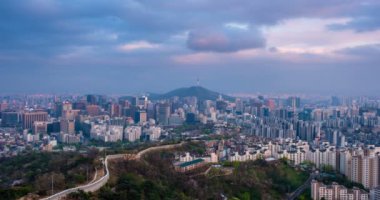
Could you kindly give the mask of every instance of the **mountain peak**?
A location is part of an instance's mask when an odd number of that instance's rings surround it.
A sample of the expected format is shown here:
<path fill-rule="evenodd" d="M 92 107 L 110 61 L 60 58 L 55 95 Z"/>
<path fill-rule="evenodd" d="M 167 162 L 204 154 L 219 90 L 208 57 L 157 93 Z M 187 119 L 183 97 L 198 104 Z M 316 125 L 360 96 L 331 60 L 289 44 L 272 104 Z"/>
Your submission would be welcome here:
<path fill-rule="evenodd" d="M 214 101 L 218 99 L 219 95 L 221 95 L 224 99 L 232 101 L 234 100 L 234 97 L 222 94 L 218 92 L 212 91 L 208 89 L 201 86 L 192 86 L 188 87 L 185 87 L 177 89 L 174 90 L 164 94 L 160 95 L 157 96 L 156 99 L 168 99 L 177 96 L 182 98 L 185 97 L 195 96 L 196 97 L 201 101 L 208 100 L 214 100 Z"/>

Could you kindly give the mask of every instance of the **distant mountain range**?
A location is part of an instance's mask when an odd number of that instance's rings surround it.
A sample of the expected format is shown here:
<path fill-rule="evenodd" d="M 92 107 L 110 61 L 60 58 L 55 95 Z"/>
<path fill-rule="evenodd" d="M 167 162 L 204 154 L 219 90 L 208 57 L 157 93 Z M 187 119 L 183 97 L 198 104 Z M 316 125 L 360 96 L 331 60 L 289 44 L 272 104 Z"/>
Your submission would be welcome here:
<path fill-rule="evenodd" d="M 171 98 L 176 96 L 181 98 L 185 97 L 196 96 L 199 101 L 210 100 L 217 100 L 220 94 L 224 100 L 234 101 L 235 99 L 234 97 L 226 95 L 213 91 L 210 90 L 200 86 L 193 86 L 191 87 L 187 87 L 176 89 L 167 93 L 163 94 L 157 94 L 151 93 L 149 94 L 149 98 L 154 100 L 167 99 Z"/>

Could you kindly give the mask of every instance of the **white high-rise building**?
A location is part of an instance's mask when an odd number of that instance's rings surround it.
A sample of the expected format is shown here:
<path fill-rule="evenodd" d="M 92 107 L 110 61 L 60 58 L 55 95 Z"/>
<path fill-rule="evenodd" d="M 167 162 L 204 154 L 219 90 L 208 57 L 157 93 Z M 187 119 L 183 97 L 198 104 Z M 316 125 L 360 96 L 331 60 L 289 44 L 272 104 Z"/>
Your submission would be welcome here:
<path fill-rule="evenodd" d="M 92 124 L 90 135 L 90 136 L 92 139 L 101 140 L 105 142 L 112 142 L 121 141 L 123 137 L 123 126 L 119 126 L 113 125 L 108 126 L 107 124 L 96 124 L 98 125 Z"/>
<path fill-rule="evenodd" d="M 370 189 L 374 188 L 378 186 L 378 182 L 379 164 L 379 160 L 377 156 L 367 156 L 362 159 L 362 183 L 365 188 L 370 188 Z"/>
<path fill-rule="evenodd" d="M 129 140 L 127 141 L 133 142 L 140 139 L 142 131 L 141 127 L 139 126 L 128 126 L 130 127 L 126 127 L 124 131 L 124 139 Z"/>
<path fill-rule="evenodd" d="M 318 200 L 322 199 L 331 200 L 368 200 L 369 196 L 368 192 L 365 191 L 355 187 L 352 189 L 348 189 L 342 185 L 338 185 L 337 183 L 332 183 L 332 185 L 324 185 L 324 184 L 317 181 L 313 180 L 311 184 L 311 195 L 313 200 Z"/>
<path fill-rule="evenodd" d="M 351 165 L 351 180 L 355 182 L 361 183 L 362 181 L 362 158 L 363 157 L 355 155 L 357 156 L 352 156 Z"/>
<path fill-rule="evenodd" d="M 146 129 L 144 129 L 144 132 L 146 136 L 149 136 L 149 140 L 153 141 L 157 141 L 160 138 L 162 130 L 160 127 L 152 126 Z"/>
<path fill-rule="evenodd" d="M 339 152 L 340 156 L 339 157 L 340 167 L 339 171 L 340 173 L 345 175 L 350 179 L 351 176 L 350 175 L 351 167 L 350 169 L 351 161 L 351 153 L 347 150 L 344 149 Z"/>
<path fill-rule="evenodd" d="M 337 162 L 336 164 L 337 160 L 336 156 L 337 152 L 336 149 L 334 147 L 330 147 L 327 151 L 327 155 L 328 159 L 327 157 L 328 161 L 327 159 L 327 165 L 331 166 L 334 170 L 337 168 Z"/>

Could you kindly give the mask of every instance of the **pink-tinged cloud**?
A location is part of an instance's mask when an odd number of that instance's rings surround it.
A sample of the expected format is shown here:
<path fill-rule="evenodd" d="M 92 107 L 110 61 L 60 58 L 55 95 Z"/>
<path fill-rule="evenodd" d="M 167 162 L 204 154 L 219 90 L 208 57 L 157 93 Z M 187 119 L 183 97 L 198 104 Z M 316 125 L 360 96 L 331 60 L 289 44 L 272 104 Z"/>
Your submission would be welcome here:
<path fill-rule="evenodd" d="M 334 23 L 344 23 L 350 20 L 349 18 L 318 19 L 315 18 L 303 18 L 299 19 L 294 19 L 286 20 L 282 23 L 274 26 L 268 27 L 264 29 L 264 34 L 267 39 L 268 46 L 275 47 L 276 51 L 283 54 L 300 54 L 317 55 L 339 59 L 337 60 L 346 59 L 350 59 L 348 55 L 340 55 L 336 53 L 341 49 L 344 49 L 348 47 L 375 44 L 380 40 L 380 30 L 369 32 L 360 32 L 360 33 L 350 30 L 346 30 L 337 32 L 328 29 L 327 25 Z"/>
<path fill-rule="evenodd" d="M 197 51 L 220 52 L 234 52 L 245 49 L 260 48 L 265 47 L 265 40 L 260 31 L 254 28 L 248 29 L 250 28 L 245 29 L 228 26 L 223 28 L 217 29 L 212 29 L 194 30 L 190 32 L 188 37 L 187 44 L 188 48 Z"/>
<path fill-rule="evenodd" d="M 130 43 L 129 43 L 119 46 L 119 49 L 123 51 L 127 51 L 127 52 L 136 50 L 147 49 L 155 49 L 160 47 L 160 45 L 151 43 L 146 41 L 138 41 Z"/>
<path fill-rule="evenodd" d="M 318 49 L 305 51 L 304 49 L 287 49 L 279 48 L 275 51 L 264 49 L 248 49 L 230 53 L 203 52 L 186 54 L 182 55 L 173 56 L 172 59 L 175 63 L 179 64 L 192 65 L 211 64 L 209 65 L 228 64 L 234 65 L 237 63 L 248 63 L 260 61 L 266 61 L 280 63 L 286 63 L 288 66 L 290 63 L 297 64 L 327 64 L 340 62 L 344 62 L 357 61 L 359 58 L 349 55 L 343 54 L 336 52 L 329 52 L 319 51 Z M 295 65 L 299 67 L 301 65 Z"/>

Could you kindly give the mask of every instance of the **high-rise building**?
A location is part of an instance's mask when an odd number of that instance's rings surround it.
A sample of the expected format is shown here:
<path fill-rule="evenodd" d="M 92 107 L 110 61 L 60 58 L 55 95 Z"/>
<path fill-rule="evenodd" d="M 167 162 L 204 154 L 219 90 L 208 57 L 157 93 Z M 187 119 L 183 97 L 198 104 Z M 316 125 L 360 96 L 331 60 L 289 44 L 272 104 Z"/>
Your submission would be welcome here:
<path fill-rule="evenodd" d="M 376 156 L 365 156 L 362 160 L 362 183 L 365 188 L 374 188 L 378 186 L 379 165 L 379 158 Z"/>
<path fill-rule="evenodd" d="M 151 103 L 148 103 L 147 107 L 146 111 L 147 109 L 147 118 L 150 119 L 155 119 L 155 104 L 154 104 L 150 102 Z"/>
<path fill-rule="evenodd" d="M 274 99 L 268 99 L 265 101 L 265 105 L 271 110 L 274 110 L 276 108 L 276 104 Z"/>
<path fill-rule="evenodd" d="M 228 103 L 226 101 L 222 100 L 217 100 L 216 103 L 216 109 L 220 111 L 225 111 L 228 105 Z"/>
<path fill-rule="evenodd" d="M 349 180 L 351 177 L 351 161 L 352 157 L 350 152 L 347 150 L 342 150 L 339 152 L 340 156 L 339 154 L 340 161 L 339 159 L 340 165 L 339 172 L 342 174 L 346 175 Z"/>
<path fill-rule="evenodd" d="M 187 113 L 186 116 L 186 123 L 191 124 L 195 124 L 196 122 L 196 115 L 193 113 Z"/>
<path fill-rule="evenodd" d="M 74 120 L 79 114 L 80 110 L 65 110 L 64 112 L 63 110 L 62 117 L 63 119 L 72 120 Z"/>
<path fill-rule="evenodd" d="M 86 110 L 86 106 L 87 102 L 82 100 L 83 101 L 78 101 L 73 103 L 73 109 L 78 110 Z"/>
<path fill-rule="evenodd" d="M 127 117 L 131 117 L 134 118 L 135 116 L 134 117 L 136 110 L 137 112 L 137 108 L 134 106 L 130 106 L 128 107 L 124 107 L 122 110 L 123 116 Z"/>
<path fill-rule="evenodd" d="M 88 115 L 93 116 L 98 116 L 100 112 L 100 109 L 98 105 L 88 105 L 86 106 L 86 110 L 88 114 Z"/>
<path fill-rule="evenodd" d="M 356 156 L 352 156 L 351 163 L 351 180 L 355 182 L 361 183 L 362 181 L 362 156 L 358 155 L 354 155 Z"/>
<path fill-rule="evenodd" d="M 37 121 L 36 120 L 33 124 L 33 134 L 47 134 L 47 126 L 48 122 L 42 121 L 43 122 Z"/>
<path fill-rule="evenodd" d="M 58 117 L 57 118 L 62 116 L 63 103 L 61 102 L 55 102 L 54 107 L 54 117 Z"/>
<path fill-rule="evenodd" d="M 287 101 L 287 103 L 289 107 L 293 107 L 300 108 L 300 97 L 292 96 L 293 97 L 289 97 Z"/>
<path fill-rule="evenodd" d="M 152 141 L 156 141 L 160 138 L 161 134 L 161 128 L 159 127 L 152 126 L 146 129 L 144 129 L 144 134 L 147 138 L 148 140 Z"/>
<path fill-rule="evenodd" d="M 341 135 L 340 140 L 340 147 L 344 147 L 346 142 L 345 141 L 345 136 L 343 135 Z"/>
<path fill-rule="evenodd" d="M 171 114 L 169 118 L 169 125 L 171 126 L 175 126 L 182 125 L 184 121 L 184 117 L 183 119 L 179 114 L 175 113 L 173 114 Z"/>
<path fill-rule="evenodd" d="M 87 98 L 87 103 L 91 105 L 91 104 L 94 105 L 98 103 L 96 95 L 87 95 L 86 100 Z"/>
<path fill-rule="evenodd" d="M 146 96 L 139 96 L 141 97 L 136 97 L 135 101 L 134 99 L 135 103 L 135 106 L 141 109 L 146 109 L 148 104 L 148 97 Z"/>
<path fill-rule="evenodd" d="M 147 114 L 145 110 L 139 110 L 135 112 L 135 117 L 134 119 L 136 123 L 145 123 L 147 120 Z"/>
<path fill-rule="evenodd" d="M 60 124 L 60 128 L 61 132 L 67 133 L 70 134 L 75 134 L 75 120 L 65 119 L 61 119 Z"/>
<path fill-rule="evenodd" d="M 62 111 L 65 111 L 72 110 L 73 106 L 72 108 L 72 103 L 67 101 L 66 101 L 62 103 Z"/>
<path fill-rule="evenodd" d="M 22 121 L 23 129 L 32 129 L 33 127 L 33 123 L 36 121 L 42 122 L 47 121 L 48 113 L 44 111 L 27 111 L 22 114 Z"/>
<path fill-rule="evenodd" d="M 169 122 L 170 112 L 170 105 L 167 103 L 159 103 L 157 106 L 157 119 L 158 123 L 165 126 L 166 124 L 167 126 Z"/>
<path fill-rule="evenodd" d="M 342 185 L 338 185 L 338 184 L 334 182 L 330 185 L 326 185 L 315 180 L 313 180 L 311 184 L 311 196 L 313 200 L 318 200 L 322 199 L 329 200 L 338 200 L 342 199 L 357 200 L 369 200 L 369 193 L 365 191 L 355 187 L 352 189 L 348 189 Z"/>
<path fill-rule="evenodd" d="M 49 122 L 47 125 L 47 132 L 48 134 L 53 133 L 59 133 L 60 131 L 60 121 L 52 121 L 54 122 Z"/>
<path fill-rule="evenodd" d="M 106 142 L 114 142 L 121 141 L 123 138 L 123 126 L 114 125 L 100 124 L 91 124 L 90 137 L 91 139 L 100 140 Z"/>
<path fill-rule="evenodd" d="M 323 110 L 319 109 L 315 109 L 314 111 L 313 109 L 313 117 L 314 121 L 321 121 L 325 120 L 324 118 L 324 114 Z"/>
<path fill-rule="evenodd" d="M 380 186 L 377 187 L 370 190 L 370 200 L 379 200 L 380 198 Z"/>
<path fill-rule="evenodd" d="M 235 108 L 236 112 L 237 113 L 242 114 L 243 110 L 243 101 L 239 98 L 238 97 L 235 101 L 236 110 Z"/>
<path fill-rule="evenodd" d="M 133 142 L 140 139 L 142 132 L 142 130 L 140 126 L 129 126 L 125 128 L 124 133 L 124 139 L 128 140 L 129 142 Z"/>
<path fill-rule="evenodd" d="M 339 97 L 335 96 L 332 96 L 331 99 L 331 105 L 334 106 L 340 106 L 341 105 L 341 101 Z"/>
<path fill-rule="evenodd" d="M 111 117 L 120 117 L 121 115 L 122 110 L 120 104 L 114 103 L 112 103 L 109 108 L 109 112 Z"/>
<path fill-rule="evenodd" d="M 1 126 L 6 127 L 17 127 L 15 126 L 19 125 L 20 120 L 20 116 L 18 112 L 14 111 L 4 111 L 6 112 L 2 112 L 1 115 L 2 117 Z"/>
<path fill-rule="evenodd" d="M 8 109 L 8 104 L 6 102 L 2 102 L 1 104 L 0 102 L 0 112 L 4 111 Z"/>

